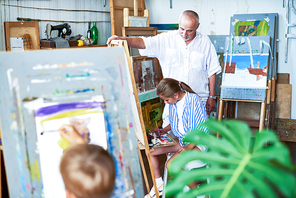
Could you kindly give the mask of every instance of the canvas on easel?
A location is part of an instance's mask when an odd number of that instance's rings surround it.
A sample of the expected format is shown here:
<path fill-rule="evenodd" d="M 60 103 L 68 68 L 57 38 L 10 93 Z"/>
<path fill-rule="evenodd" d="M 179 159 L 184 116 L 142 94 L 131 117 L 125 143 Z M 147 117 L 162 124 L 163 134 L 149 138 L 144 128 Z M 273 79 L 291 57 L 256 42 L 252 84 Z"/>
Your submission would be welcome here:
<path fill-rule="evenodd" d="M 270 41 L 270 36 L 263 36 L 249 37 L 239 36 L 235 37 L 231 36 L 226 38 L 225 44 L 224 61 L 222 69 L 222 80 L 218 116 L 218 120 L 222 120 L 223 108 L 223 102 L 226 101 L 254 102 L 261 103 L 261 109 L 258 110 L 260 115 L 259 126 L 259 130 L 263 129 L 265 114 L 266 100 L 268 87 L 267 86 L 267 78 L 269 69 Z"/>
<path fill-rule="evenodd" d="M 254 14 L 236 14 L 231 17 L 230 22 L 230 35 L 237 36 L 247 36 L 251 37 L 258 36 L 270 36 L 270 51 L 267 80 L 267 85 L 268 87 L 266 100 L 265 127 L 273 129 L 275 121 L 275 107 L 276 89 L 277 67 L 277 53 L 278 21 L 278 13 L 258 13 Z M 247 103 L 241 102 L 237 104 L 238 107 L 242 106 L 243 112 L 238 112 L 237 116 L 242 118 L 253 117 L 254 120 L 254 115 L 257 115 L 256 111 L 250 109 L 259 109 L 258 104 L 254 103 Z"/>
<path fill-rule="evenodd" d="M 49 176 L 42 173 L 42 169 L 47 169 L 41 159 L 45 151 L 60 154 L 63 150 L 58 146 L 59 136 L 56 131 L 62 123 L 83 123 L 84 128 L 91 130 L 89 137 L 91 142 L 97 138 L 92 133 L 94 128 L 99 132 L 104 126 L 108 151 L 114 160 L 116 169 L 116 183 L 112 197 L 131 196 L 144 197 L 141 169 L 139 162 L 139 156 L 137 152 L 136 123 L 135 115 L 132 110 L 135 105 L 132 101 L 133 93 L 130 92 L 128 79 L 130 78 L 129 65 L 124 47 L 109 48 L 105 47 L 99 48 L 65 49 L 58 50 L 14 52 L 0 53 L 0 82 L 1 86 L 0 105 L 0 112 L 3 146 L 7 179 L 10 197 L 54 197 L 58 197 L 63 194 L 64 188 L 45 190 L 49 186 L 45 181 Z M 44 147 L 46 145 L 38 146 L 48 136 L 56 136 L 49 139 L 52 146 Z M 98 96 L 104 97 L 104 102 L 99 104 L 93 99 Z M 43 100 L 42 106 L 31 105 L 38 100 Z M 53 171 L 58 174 L 59 169 L 55 167 Z M 85 130 L 81 135 L 89 135 Z M 53 111 L 57 106 L 60 111 Z M 100 114 L 100 119 L 95 116 Z M 45 107 L 50 107 L 47 111 Z M 43 137 L 40 135 L 44 131 Z M 102 141 L 105 137 L 100 137 Z M 98 110 L 101 105 L 102 109 Z"/>
<path fill-rule="evenodd" d="M 270 37 L 266 36 L 266 37 L 241 37 L 226 37 L 225 47 L 224 60 L 222 71 L 221 98 L 228 99 L 255 100 L 265 100 L 265 96 L 267 83 L 268 65 L 269 60 L 270 42 Z"/>

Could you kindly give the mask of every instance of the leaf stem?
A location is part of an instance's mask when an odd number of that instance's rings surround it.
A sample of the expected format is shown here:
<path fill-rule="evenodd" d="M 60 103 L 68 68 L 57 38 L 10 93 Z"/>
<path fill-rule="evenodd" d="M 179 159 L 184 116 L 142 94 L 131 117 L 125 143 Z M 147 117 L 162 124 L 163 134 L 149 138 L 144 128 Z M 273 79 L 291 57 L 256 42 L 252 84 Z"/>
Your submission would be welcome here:
<path fill-rule="evenodd" d="M 225 189 L 222 193 L 220 197 L 221 198 L 226 198 L 229 194 L 230 191 L 239 177 L 242 173 L 246 166 L 250 160 L 251 158 L 251 154 L 249 153 L 244 156 L 246 157 L 244 157 L 239 165 L 233 173 L 233 174 L 229 181 L 225 187 Z"/>

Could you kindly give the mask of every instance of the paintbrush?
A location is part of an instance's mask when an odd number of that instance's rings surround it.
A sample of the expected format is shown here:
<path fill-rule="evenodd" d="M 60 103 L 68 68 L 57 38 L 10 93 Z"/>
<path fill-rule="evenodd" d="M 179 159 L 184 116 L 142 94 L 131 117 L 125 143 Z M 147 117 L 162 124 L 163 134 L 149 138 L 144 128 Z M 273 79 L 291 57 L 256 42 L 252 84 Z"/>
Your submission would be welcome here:
<path fill-rule="evenodd" d="M 42 135 L 46 132 L 46 133 L 49 132 L 58 132 L 58 130 L 46 130 L 44 131 L 42 131 L 41 134 Z"/>
<path fill-rule="evenodd" d="M 158 137 L 160 137 L 160 133 L 157 134 L 154 130 L 154 134 Z M 154 129 L 158 128 L 158 124 L 156 120 L 155 123 L 156 128 Z"/>
<path fill-rule="evenodd" d="M 42 131 L 41 134 L 42 135 L 46 132 L 58 132 L 60 130 L 44 130 L 46 131 Z M 68 130 L 64 129 L 65 132 L 68 132 Z"/>

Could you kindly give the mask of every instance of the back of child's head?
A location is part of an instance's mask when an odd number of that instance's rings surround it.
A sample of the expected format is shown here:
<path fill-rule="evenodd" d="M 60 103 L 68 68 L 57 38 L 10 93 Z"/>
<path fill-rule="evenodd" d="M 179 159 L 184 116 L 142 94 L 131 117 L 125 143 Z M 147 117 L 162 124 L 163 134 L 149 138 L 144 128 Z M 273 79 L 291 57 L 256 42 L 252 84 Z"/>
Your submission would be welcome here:
<path fill-rule="evenodd" d="M 105 198 L 110 197 L 114 187 L 115 181 L 115 166 L 113 161 L 109 153 L 101 147 L 97 145 L 87 144 L 77 144 L 69 147 L 64 153 L 61 159 L 60 166 L 60 170 L 66 189 L 73 194 L 78 198 Z"/>
<path fill-rule="evenodd" d="M 182 91 L 184 92 L 186 91 L 192 93 L 196 93 L 185 83 L 172 78 L 163 78 L 159 83 L 157 87 L 157 95 L 159 95 L 163 96 L 167 98 L 172 98 L 176 92 L 177 93 L 178 93 Z"/>

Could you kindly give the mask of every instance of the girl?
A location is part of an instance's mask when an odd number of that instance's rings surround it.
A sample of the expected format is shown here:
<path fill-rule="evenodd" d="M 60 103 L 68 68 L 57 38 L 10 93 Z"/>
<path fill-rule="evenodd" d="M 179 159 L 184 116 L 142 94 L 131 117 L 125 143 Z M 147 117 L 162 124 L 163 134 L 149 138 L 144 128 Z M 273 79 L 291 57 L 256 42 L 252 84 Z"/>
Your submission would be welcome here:
<path fill-rule="evenodd" d="M 160 135 L 164 134 L 171 130 L 177 138 L 175 139 L 178 143 L 177 145 L 165 147 L 159 147 L 150 152 L 153 167 L 156 180 L 156 184 L 160 195 L 162 195 L 163 185 L 163 181 L 160 173 L 158 155 L 169 153 L 175 153 L 170 160 L 176 156 L 181 152 L 185 150 L 190 150 L 194 149 L 203 150 L 205 149 L 201 146 L 197 146 L 192 144 L 184 144 L 183 139 L 187 132 L 197 127 L 202 122 L 203 122 L 207 119 L 207 115 L 205 107 L 201 99 L 188 85 L 184 83 L 171 78 L 163 78 L 157 87 L 157 93 L 162 100 L 169 106 L 169 118 L 170 124 L 162 129 L 155 129 L 155 134 Z M 155 188 L 153 187 L 149 194 L 146 195 L 145 198 L 154 197 L 155 195 Z"/>

